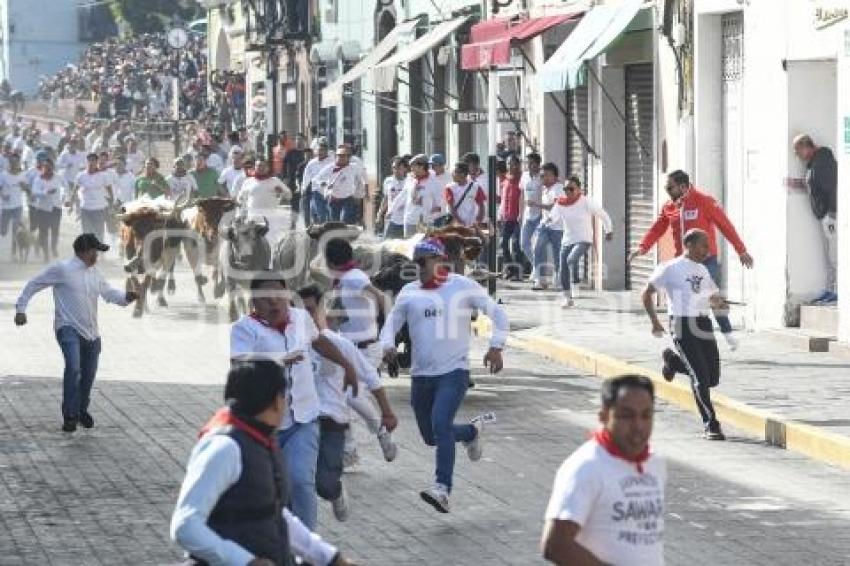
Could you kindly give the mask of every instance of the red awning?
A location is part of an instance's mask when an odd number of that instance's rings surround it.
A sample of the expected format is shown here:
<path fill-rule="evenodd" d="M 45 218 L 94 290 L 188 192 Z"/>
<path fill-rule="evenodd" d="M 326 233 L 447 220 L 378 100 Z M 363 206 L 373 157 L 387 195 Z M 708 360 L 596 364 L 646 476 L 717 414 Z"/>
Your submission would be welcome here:
<path fill-rule="evenodd" d="M 581 13 L 575 13 L 541 17 L 524 20 L 511 24 L 508 19 L 488 20 L 474 25 L 471 29 L 471 43 L 462 46 L 461 68 L 465 70 L 475 70 L 490 67 L 496 65 L 506 65 L 510 63 L 511 46 L 524 42 L 537 36 L 550 28 L 579 17 Z"/>

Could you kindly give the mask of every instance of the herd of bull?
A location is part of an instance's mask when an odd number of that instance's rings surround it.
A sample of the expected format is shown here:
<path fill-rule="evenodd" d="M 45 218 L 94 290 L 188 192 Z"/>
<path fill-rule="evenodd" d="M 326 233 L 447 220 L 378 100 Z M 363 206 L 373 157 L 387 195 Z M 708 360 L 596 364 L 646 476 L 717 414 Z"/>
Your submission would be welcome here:
<path fill-rule="evenodd" d="M 426 235 L 420 234 L 408 240 L 381 240 L 369 235 L 360 227 L 333 222 L 307 227 L 301 225 L 282 231 L 274 242 L 268 240 L 269 225 L 268 218 L 249 215 L 238 208 L 235 199 L 215 197 L 173 202 L 163 199 L 142 199 L 126 204 L 119 213 L 121 250 L 126 260 L 124 268 L 128 274 L 127 287 L 140 293 L 132 315 L 140 318 L 147 309 L 148 292 L 153 293 L 159 306 L 166 307 L 165 290 L 175 291 L 174 266 L 182 250 L 193 273 L 199 303 L 205 303 L 204 287 L 209 281 L 204 268 L 210 268 L 214 299 L 228 295 L 230 320 L 234 321 L 249 309 L 244 290 L 259 272 L 285 280 L 288 289 L 297 289 L 311 281 L 327 288 L 332 284 L 321 254 L 325 243 L 332 238 L 343 238 L 351 241 L 359 267 L 371 276 L 373 284 L 393 298 L 416 273 L 410 262 L 413 246 Z M 430 231 L 427 235 L 441 238 L 456 271 L 464 272 L 465 264 L 478 260 L 486 237 L 476 229 L 459 226 L 448 226 Z"/>

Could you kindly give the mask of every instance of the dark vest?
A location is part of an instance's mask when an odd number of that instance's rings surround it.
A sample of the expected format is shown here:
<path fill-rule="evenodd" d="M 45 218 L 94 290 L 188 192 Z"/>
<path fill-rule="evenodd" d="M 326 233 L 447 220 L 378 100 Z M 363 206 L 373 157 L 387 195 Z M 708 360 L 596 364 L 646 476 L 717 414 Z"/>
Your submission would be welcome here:
<path fill-rule="evenodd" d="M 269 444 L 265 445 L 237 426 L 230 425 L 217 429 L 215 433 L 228 435 L 239 445 L 242 462 L 242 472 L 239 480 L 224 492 L 209 517 L 207 525 L 221 537 L 235 542 L 256 556 L 269 559 L 279 566 L 290 566 L 294 564 L 290 548 L 287 527 L 281 511 L 288 502 L 288 488 L 281 463 L 281 456 L 275 435 L 271 435 Z"/>

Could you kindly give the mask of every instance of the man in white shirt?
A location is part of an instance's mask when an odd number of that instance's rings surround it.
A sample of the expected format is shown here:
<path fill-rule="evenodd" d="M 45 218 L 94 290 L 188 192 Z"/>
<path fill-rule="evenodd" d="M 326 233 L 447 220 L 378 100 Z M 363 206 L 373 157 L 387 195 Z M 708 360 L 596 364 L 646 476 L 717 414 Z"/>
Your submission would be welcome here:
<path fill-rule="evenodd" d="M 435 191 L 429 222 L 431 225 L 435 219 L 443 214 L 443 209 L 445 205 L 444 197 L 446 187 L 452 183 L 452 176 L 451 172 L 446 170 L 446 159 L 444 154 L 436 153 L 430 156 L 429 162 L 431 169 L 430 173 L 434 180 L 433 186 Z"/>
<path fill-rule="evenodd" d="M 222 170 L 217 182 L 226 187 L 231 198 L 235 198 L 239 194 L 239 190 L 246 177 L 243 167 L 243 160 L 244 154 L 242 150 L 239 146 L 233 146 L 229 153 L 229 165 Z"/>
<path fill-rule="evenodd" d="M 420 230 L 420 226 L 429 226 L 431 221 L 431 211 L 434 206 L 436 195 L 439 191 L 438 182 L 430 174 L 428 167 L 428 156 L 419 153 L 410 160 L 410 171 L 403 190 L 405 197 L 404 228 L 404 238 L 410 238 Z"/>
<path fill-rule="evenodd" d="M 0 174 L 0 237 L 6 237 L 7 233 L 11 235 L 11 242 L 12 258 L 16 257 L 17 245 L 17 240 L 15 236 L 18 226 L 22 224 L 24 197 L 24 190 L 28 188 L 26 181 L 26 175 L 19 169 L 19 158 L 15 152 L 10 157 L 10 170 Z"/>
<path fill-rule="evenodd" d="M 570 176 L 566 188 L 566 196 L 557 198 L 549 214 L 546 223 L 547 227 L 560 227 L 563 233 L 561 244 L 559 266 L 561 285 L 564 295 L 562 307 L 567 308 L 573 307 L 576 294 L 575 287 L 580 281 L 578 270 L 579 263 L 593 243 L 593 219 L 598 218 L 602 224 L 602 230 L 608 242 L 613 238 L 612 222 L 609 215 L 599 204 L 583 195 L 579 177 Z"/>
<path fill-rule="evenodd" d="M 350 564 L 336 549 L 311 531 L 286 508 L 289 497 L 286 478 L 276 440 L 276 428 L 286 411 L 286 384 L 281 366 L 271 361 L 242 361 L 232 363 L 225 385 L 226 406 L 219 410 L 202 429 L 200 439 L 192 451 L 176 505 L 171 520 L 170 533 L 172 540 L 187 551 L 190 563 L 216 564 L 283 565 L 294 564 L 293 555 L 313 565 L 346 566 Z"/>
<path fill-rule="evenodd" d="M 354 223 L 356 215 L 356 207 L 355 196 L 362 182 L 360 168 L 350 163 L 351 151 L 346 145 L 341 145 L 337 148 L 335 163 L 323 169 L 312 179 L 313 189 L 321 191 L 328 204 L 328 215 L 327 220 L 343 222 L 347 224 Z"/>
<path fill-rule="evenodd" d="M 39 226 L 39 245 L 42 250 L 42 257 L 47 261 L 51 254 L 54 258 L 58 256 L 58 241 L 62 210 L 62 203 L 68 191 L 68 187 L 61 176 L 55 174 L 53 162 L 48 158 L 42 162 L 38 173 L 33 179 L 31 186 L 33 205 L 38 210 Z"/>
<path fill-rule="evenodd" d="M 556 475 L 552 492 L 545 514 L 545 523 L 541 546 L 544 559 L 558 565 L 565 564 L 635 566 L 664 566 L 664 532 L 666 465 L 663 459 L 651 451 L 649 444 L 654 420 L 654 389 L 651 381 L 644 376 L 623 375 L 604 381 L 601 391 L 600 429 L 563 462 Z"/>
<path fill-rule="evenodd" d="M 115 158 L 115 165 L 112 178 L 113 183 L 112 187 L 116 202 L 116 207 L 135 200 L 135 189 L 136 177 L 132 172 L 128 170 L 125 157 L 119 154 Z"/>
<path fill-rule="evenodd" d="M 556 164 L 549 162 L 542 166 L 542 191 L 540 203 L 528 202 L 529 208 L 541 210 L 541 223 L 537 230 L 534 248 L 534 281 L 533 290 L 544 290 L 548 288 L 548 279 L 554 263 L 554 276 L 557 281 L 559 267 L 558 262 L 563 232 L 560 226 L 548 226 L 547 220 L 557 198 L 564 196 L 564 190 L 563 185 L 558 179 L 559 172 Z M 547 263 L 547 245 L 551 250 L 552 263 Z"/>
<path fill-rule="evenodd" d="M 139 149 L 137 140 L 133 137 L 128 137 L 126 140 L 126 161 L 128 170 L 136 176 L 140 175 L 144 166 L 146 159 L 145 154 Z"/>
<path fill-rule="evenodd" d="M 728 307 L 718 288 L 703 262 L 710 254 L 710 244 L 707 233 L 699 229 L 690 229 L 682 239 L 686 249 L 685 254 L 658 266 L 649 281 L 642 295 L 643 303 L 652 323 L 652 334 L 661 338 L 666 332 L 655 310 L 656 291 L 664 291 L 668 298 L 670 321 L 670 331 L 676 351 L 666 348 L 662 355 L 664 363 L 662 373 L 667 381 L 672 381 L 676 373 L 683 373 L 689 376 L 694 397 L 704 425 L 704 438 L 711 440 L 726 440 L 710 399 L 710 389 L 720 384 L 720 360 L 709 310 L 713 310 L 716 314 L 726 315 Z"/>
<path fill-rule="evenodd" d="M 101 343 L 97 322 L 97 307 L 98 297 L 102 297 L 106 302 L 126 306 L 138 298 L 137 293 L 130 291 L 126 292 L 112 287 L 95 267 L 99 252 L 106 252 L 110 248 L 91 233 L 84 233 L 77 237 L 73 244 L 75 256 L 70 259 L 54 263 L 38 274 L 26 284 L 16 302 L 15 324 L 21 326 L 27 324 L 26 308 L 33 295 L 52 286 L 55 306 L 54 330 L 65 360 L 63 387 L 62 411 L 64 420 L 62 430 L 66 432 L 75 432 L 78 422 L 85 428 L 93 428 L 94 422 L 89 412 L 90 392 L 94 381 L 101 349 Z"/>
<path fill-rule="evenodd" d="M 328 213 L 326 200 L 320 189 L 313 182 L 317 174 L 328 167 L 333 165 L 334 161 L 333 157 L 328 155 L 328 144 L 325 138 L 319 138 L 315 140 L 316 155 L 305 167 L 301 182 L 302 198 L 305 194 L 309 195 L 309 203 L 311 223 L 322 223 L 327 221 Z"/>
<path fill-rule="evenodd" d="M 232 325 L 230 337 L 230 355 L 232 360 L 263 359 L 285 363 L 287 380 L 291 383 L 289 393 L 289 409 L 283 416 L 279 441 L 284 457 L 284 465 L 291 481 L 292 511 L 308 528 L 315 529 L 317 521 L 316 476 L 319 436 L 319 402 L 311 363 L 308 358 L 310 348 L 344 368 L 344 384 L 357 393 L 356 370 L 331 341 L 320 333 L 307 312 L 289 305 L 290 297 L 282 280 L 270 279 L 267 273 L 252 280 L 250 287 L 253 311 Z"/>
<path fill-rule="evenodd" d="M 467 165 L 469 172 L 469 179 L 477 183 L 482 189 L 488 201 L 489 199 L 489 178 L 486 172 L 480 166 L 480 157 L 477 153 L 465 153 L 461 160 Z M 488 223 L 487 214 L 488 206 L 486 201 L 481 205 L 485 212 L 485 218 Z M 498 200 L 499 183 L 497 178 L 497 202 Z"/>
<path fill-rule="evenodd" d="M 181 158 L 176 158 L 173 163 L 173 173 L 166 179 L 170 190 L 170 198 L 175 202 L 186 202 L 194 196 L 198 190 L 197 184 L 193 176 L 189 174 L 185 161 Z"/>
<path fill-rule="evenodd" d="M 52 121 L 47 124 L 47 131 L 43 134 L 42 139 L 45 144 L 55 151 L 58 149 L 59 142 L 61 138 L 59 134 L 56 130 L 56 124 Z"/>
<path fill-rule="evenodd" d="M 461 275 L 450 273 L 444 248 L 438 239 L 426 239 L 415 246 L 413 257 L 419 268 L 419 280 L 409 283 L 401 290 L 380 334 L 387 360 L 392 361 L 396 352 L 395 339 L 397 331 L 407 322 L 412 346 L 411 401 L 421 436 L 427 445 L 436 447 L 436 480 L 433 486 L 420 493 L 421 498 L 441 513 L 448 513 L 455 458 L 455 442 L 464 442 L 471 461 L 480 460 L 482 453 L 482 422 L 480 418 L 468 424 L 454 425 L 454 418 L 465 396 L 469 383 L 470 322 L 473 310 L 481 311 L 492 319 L 494 325 L 489 347 L 483 362 L 493 374 L 501 371 L 503 364 L 501 353 L 509 330 L 508 318 L 503 308 L 495 303 L 478 283 Z"/>
<path fill-rule="evenodd" d="M 469 227 L 484 224 L 486 197 L 483 190 L 474 180 L 470 180 L 468 166 L 462 162 L 457 162 L 453 170 L 452 181 L 444 190 L 444 199 L 446 212 L 452 215 L 453 222 L 458 225 Z"/>
<path fill-rule="evenodd" d="M 346 318 L 342 312 L 326 314 L 323 292 L 315 285 L 310 285 L 299 290 L 298 295 L 317 327 L 355 366 L 361 387 L 357 396 L 346 395 L 343 386 L 343 371 L 341 367 L 326 359 L 311 348 L 310 356 L 313 366 L 320 406 L 319 422 L 321 431 L 316 483 L 318 496 L 332 502 L 334 516 L 341 521 L 346 521 L 348 514 L 348 497 L 341 479 L 343 469 L 346 437 L 350 430 L 349 405 L 352 399 L 366 400 L 366 390 L 372 393 L 381 410 L 381 415 L 377 418 L 376 433 L 379 427 L 382 433 L 379 437 L 387 461 L 392 461 L 396 454 L 396 447 L 391 438 L 391 433 L 398 424 L 386 395 L 376 368 L 351 341 L 337 332 L 340 324 Z"/>
<path fill-rule="evenodd" d="M 63 176 L 65 181 L 69 187 L 74 183 L 78 173 L 86 167 L 86 155 L 78 151 L 79 141 L 76 137 L 72 137 L 58 158 L 56 166 Z"/>
<path fill-rule="evenodd" d="M 384 239 L 400 239 L 404 237 L 404 223 L 405 201 L 403 190 L 408 171 L 408 163 L 399 156 L 393 158 L 392 165 L 392 174 L 385 179 L 382 186 L 381 203 L 376 216 L 376 226 L 383 226 L 383 233 Z"/>
<path fill-rule="evenodd" d="M 109 204 L 113 199 L 112 190 L 109 184 L 110 180 L 98 167 L 98 154 L 91 153 L 86 156 L 88 166 L 86 170 L 77 174 L 75 181 L 75 190 L 70 200 L 66 203 L 66 207 L 71 207 L 74 199 L 78 199 L 82 232 L 95 234 L 99 239 L 103 239 L 107 218 Z"/>
<path fill-rule="evenodd" d="M 541 204 L 542 194 L 542 181 L 540 177 L 540 171 L 542 159 L 538 153 L 529 153 L 526 158 L 526 168 L 520 180 L 520 185 L 525 205 L 522 215 L 522 223 L 520 239 L 520 248 L 527 261 L 532 262 L 532 269 L 531 278 L 534 279 L 533 266 L 533 237 L 541 220 L 541 209 L 530 206 L 530 203 Z"/>

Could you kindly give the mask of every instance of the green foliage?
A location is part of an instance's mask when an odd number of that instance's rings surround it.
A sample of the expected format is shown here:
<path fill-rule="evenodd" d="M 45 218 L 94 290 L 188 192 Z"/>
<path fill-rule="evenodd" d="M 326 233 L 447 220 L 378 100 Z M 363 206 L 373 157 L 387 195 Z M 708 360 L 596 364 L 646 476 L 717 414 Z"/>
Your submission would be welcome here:
<path fill-rule="evenodd" d="M 194 0 L 109 0 L 109 8 L 116 22 L 120 25 L 126 25 L 131 34 L 152 33 L 165 31 L 177 16 L 185 23 L 205 16 L 205 10 Z"/>

